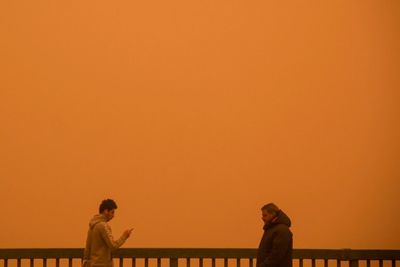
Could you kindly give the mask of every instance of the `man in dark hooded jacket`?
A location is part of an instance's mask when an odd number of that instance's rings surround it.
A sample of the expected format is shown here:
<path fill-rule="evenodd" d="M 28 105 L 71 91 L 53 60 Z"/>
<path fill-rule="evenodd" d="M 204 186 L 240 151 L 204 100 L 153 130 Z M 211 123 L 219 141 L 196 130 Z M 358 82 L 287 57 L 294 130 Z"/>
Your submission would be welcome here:
<path fill-rule="evenodd" d="M 291 225 L 291 221 L 289 217 L 273 203 L 269 203 L 261 208 L 262 214 L 262 219 L 264 222 L 264 233 L 259 246 L 257 258 L 257 267 L 292 267 L 292 256 L 293 244 L 292 233 L 289 228 Z"/>

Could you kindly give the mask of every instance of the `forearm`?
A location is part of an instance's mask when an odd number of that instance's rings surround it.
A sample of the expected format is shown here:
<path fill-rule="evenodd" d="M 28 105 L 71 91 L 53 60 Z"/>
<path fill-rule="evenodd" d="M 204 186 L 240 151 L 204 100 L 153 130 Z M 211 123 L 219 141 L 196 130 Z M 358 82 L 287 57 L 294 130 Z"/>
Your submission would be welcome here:
<path fill-rule="evenodd" d="M 112 235 L 110 227 L 107 225 L 105 225 L 103 230 L 102 232 L 103 238 L 109 247 L 113 250 L 117 249 L 118 248 L 127 240 L 127 236 L 123 235 L 118 239 L 116 240 L 115 241 Z"/>

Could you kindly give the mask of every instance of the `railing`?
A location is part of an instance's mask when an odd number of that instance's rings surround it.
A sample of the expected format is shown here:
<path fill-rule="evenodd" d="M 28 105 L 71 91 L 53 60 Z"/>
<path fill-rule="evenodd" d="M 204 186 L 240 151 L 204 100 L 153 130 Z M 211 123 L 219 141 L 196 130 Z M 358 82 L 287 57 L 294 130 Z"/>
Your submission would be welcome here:
<path fill-rule="evenodd" d="M 122 267 L 129 265 L 132 267 L 256 267 L 256 262 L 255 258 L 257 253 L 257 249 L 207 249 L 197 248 L 193 249 L 185 248 L 124 248 L 118 250 L 113 254 L 115 266 Z M 294 249 L 293 254 L 293 267 L 400 267 L 400 250 L 370 250 L 332 249 Z M 81 267 L 81 262 L 83 255 L 83 249 L 78 248 L 70 249 L 0 249 L 0 267 Z"/>

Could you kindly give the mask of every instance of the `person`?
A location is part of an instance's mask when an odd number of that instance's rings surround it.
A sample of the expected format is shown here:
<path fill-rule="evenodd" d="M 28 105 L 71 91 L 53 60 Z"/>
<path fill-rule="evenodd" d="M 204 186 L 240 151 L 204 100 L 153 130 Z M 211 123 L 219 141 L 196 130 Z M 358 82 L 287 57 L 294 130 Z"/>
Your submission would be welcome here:
<path fill-rule="evenodd" d="M 90 221 L 87 235 L 86 244 L 84 251 L 84 256 L 82 266 L 85 267 L 113 267 L 112 254 L 111 256 L 112 251 L 120 247 L 130 236 L 133 229 L 129 229 L 123 232 L 122 236 L 118 239 L 114 240 L 110 227 L 108 223 L 114 217 L 117 206 L 114 200 L 110 199 L 107 199 L 102 201 L 99 207 L 99 214 L 94 215 Z"/>
<path fill-rule="evenodd" d="M 292 267 L 293 236 L 291 230 L 289 229 L 291 225 L 291 221 L 289 217 L 273 203 L 265 204 L 261 209 L 262 213 L 262 219 L 264 222 L 264 233 L 259 245 L 257 257 L 257 267 Z"/>

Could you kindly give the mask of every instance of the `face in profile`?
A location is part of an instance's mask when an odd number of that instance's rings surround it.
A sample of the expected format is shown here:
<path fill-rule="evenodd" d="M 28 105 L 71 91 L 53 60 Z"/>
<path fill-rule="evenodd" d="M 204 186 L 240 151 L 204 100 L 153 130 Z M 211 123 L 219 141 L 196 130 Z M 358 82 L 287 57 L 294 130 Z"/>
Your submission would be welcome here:
<path fill-rule="evenodd" d="M 110 209 L 112 210 L 105 209 L 103 213 L 106 218 L 107 221 L 109 221 L 113 218 L 115 213 L 115 209 Z"/>
<path fill-rule="evenodd" d="M 273 219 L 274 215 L 265 210 L 262 210 L 262 219 L 265 224 L 269 223 L 272 219 Z"/>

